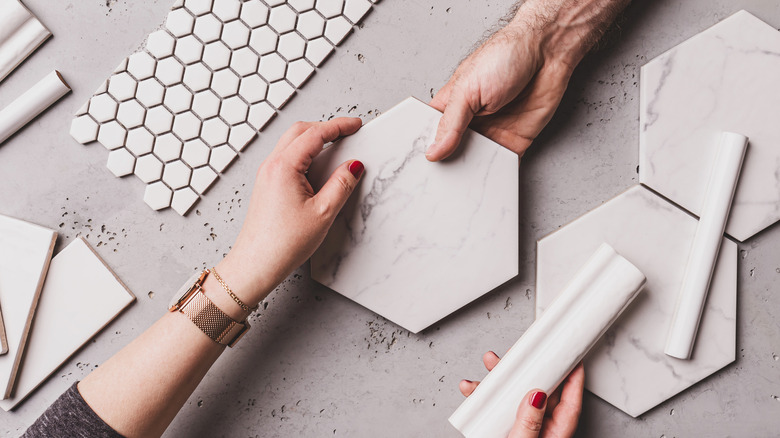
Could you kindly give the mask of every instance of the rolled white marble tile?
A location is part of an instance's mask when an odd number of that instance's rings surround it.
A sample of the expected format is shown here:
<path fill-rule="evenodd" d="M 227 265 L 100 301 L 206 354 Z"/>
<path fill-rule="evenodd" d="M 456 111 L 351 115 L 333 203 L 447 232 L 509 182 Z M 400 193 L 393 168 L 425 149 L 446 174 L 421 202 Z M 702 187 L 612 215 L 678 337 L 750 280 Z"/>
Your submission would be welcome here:
<path fill-rule="evenodd" d="M 450 417 L 449 421 L 467 438 L 506 438 L 514 422 L 518 406 L 528 391 L 538 388 L 550 394 L 583 358 L 636 296 L 646 282 L 645 276 L 632 264 L 613 250 L 607 243 L 601 245 L 587 263 L 582 267 L 545 312 L 535 321 L 475 390 Z"/>
<path fill-rule="evenodd" d="M 18 0 L 0 0 L 0 82 L 48 38 L 52 33 Z"/>
<path fill-rule="evenodd" d="M 59 72 L 55 70 L 46 76 L 29 90 L 20 96 L 6 107 L 0 111 L 0 144 L 66 94 L 71 90 Z"/>
<path fill-rule="evenodd" d="M 729 132 L 723 132 L 720 137 L 714 165 L 711 172 L 705 196 L 701 216 L 695 234 L 689 255 L 685 273 L 676 306 L 665 349 L 665 354 L 680 359 L 690 359 L 714 268 L 727 222 L 733 198 L 747 147 L 748 138 L 740 134 Z"/>

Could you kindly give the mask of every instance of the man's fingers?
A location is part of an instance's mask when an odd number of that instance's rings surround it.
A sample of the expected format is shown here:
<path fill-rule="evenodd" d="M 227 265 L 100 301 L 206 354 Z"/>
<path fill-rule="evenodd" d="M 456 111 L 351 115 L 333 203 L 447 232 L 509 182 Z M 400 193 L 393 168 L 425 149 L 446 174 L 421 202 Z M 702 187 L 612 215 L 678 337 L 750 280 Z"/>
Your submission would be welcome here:
<path fill-rule="evenodd" d="M 335 140 L 341 137 L 355 133 L 362 125 L 361 119 L 357 118 L 336 118 L 329 121 L 312 123 L 302 133 L 292 140 L 289 146 L 283 150 L 283 154 L 302 172 L 307 170 L 313 158 L 321 152 L 324 144 Z"/>
<path fill-rule="evenodd" d="M 480 383 L 479 381 L 472 381 L 463 379 L 459 382 L 459 388 L 462 394 L 467 397 L 470 396 Z"/>
<path fill-rule="evenodd" d="M 526 394 L 518 409 L 515 423 L 507 438 L 537 438 L 542 428 L 546 406 L 546 395 L 543 391 L 536 389 Z"/>
<path fill-rule="evenodd" d="M 364 171 L 364 167 L 361 161 L 353 160 L 340 164 L 313 199 L 316 202 L 324 216 L 330 220 L 334 219 L 356 187 L 358 182 Z"/>
<path fill-rule="evenodd" d="M 435 94 L 429 104 L 432 107 L 436 109 L 441 112 L 444 112 L 446 106 L 449 99 L 452 88 L 456 78 L 452 78 Z"/>
<path fill-rule="evenodd" d="M 475 103 L 469 92 L 461 87 L 454 86 L 447 103 L 442 117 L 438 125 L 435 141 L 426 152 L 426 158 L 430 161 L 439 161 L 451 155 L 457 148 L 463 135 L 474 116 L 480 109 L 478 103 Z"/>
<path fill-rule="evenodd" d="M 493 351 L 489 351 L 482 356 L 483 363 L 488 371 L 492 371 L 493 368 L 498 364 L 500 360 L 498 356 Z"/>

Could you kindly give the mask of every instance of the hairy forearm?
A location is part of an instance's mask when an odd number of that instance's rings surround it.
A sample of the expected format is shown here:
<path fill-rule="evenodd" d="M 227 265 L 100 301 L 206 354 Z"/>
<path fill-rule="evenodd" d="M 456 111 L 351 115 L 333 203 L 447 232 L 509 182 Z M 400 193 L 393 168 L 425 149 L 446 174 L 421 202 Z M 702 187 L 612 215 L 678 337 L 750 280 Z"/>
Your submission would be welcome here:
<path fill-rule="evenodd" d="M 509 26 L 518 26 L 526 30 L 530 28 L 536 30 L 541 39 L 541 43 L 544 53 L 573 67 L 577 65 L 585 55 L 601 38 L 621 11 L 629 4 L 631 0 L 529 0 L 520 6 Z"/>

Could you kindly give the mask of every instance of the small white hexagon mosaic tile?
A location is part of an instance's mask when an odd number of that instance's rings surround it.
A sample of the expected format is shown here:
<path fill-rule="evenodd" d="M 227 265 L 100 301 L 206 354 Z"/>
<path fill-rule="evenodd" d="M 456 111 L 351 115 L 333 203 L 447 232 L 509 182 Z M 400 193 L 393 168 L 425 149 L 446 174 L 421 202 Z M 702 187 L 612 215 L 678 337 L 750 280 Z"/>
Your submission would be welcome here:
<path fill-rule="evenodd" d="M 150 34 L 143 48 L 125 59 L 76 115 L 71 126 L 71 135 L 82 145 L 97 141 L 109 150 L 107 168 L 118 177 L 134 174 L 147 185 L 143 200 L 156 211 L 170 207 L 183 216 L 257 134 L 306 81 L 378 0 L 177 0 L 161 29 Z"/>

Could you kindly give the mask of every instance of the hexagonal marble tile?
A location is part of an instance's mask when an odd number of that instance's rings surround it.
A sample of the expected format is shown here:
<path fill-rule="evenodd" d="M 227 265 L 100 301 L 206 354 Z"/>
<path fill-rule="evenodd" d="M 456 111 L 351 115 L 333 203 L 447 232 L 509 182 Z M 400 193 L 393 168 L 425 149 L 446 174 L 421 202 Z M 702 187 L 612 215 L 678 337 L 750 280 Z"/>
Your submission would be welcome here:
<path fill-rule="evenodd" d="M 433 140 L 441 114 L 417 99 L 408 98 L 350 136 L 323 151 L 315 160 L 309 174 L 314 190 L 319 190 L 335 168 L 348 159 L 359 159 L 365 164 L 365 173 L 358 187 L 338 217 L 321 247 L 311 259 L 312 278 L 414 333 L 422 330 L 517 275 L 518 271 L 518 156 L 472 130 L 466 134 L 461 156 L 456 160 L 433 164 L 426 160 L 424 152 Z"/>
<path fill-rule="evenodd" d="M 777 128 L 777 114 L 780 110 L 780 56 L 780 32 L 747 12 L 741 11 L 650 61 L 641 69 L 640 104 L 640 181 L 696 215 L 700 213 L 720 131 L 733 131 L 748 136 L 750 140 L 727 226 L 726 232 L 742 242 L 780 219 L 780 175 L 777 171 L 780 160 L 780 132 Z"/>
<path fill-rule="evenodd" d="M 315 70 L 371 8 L 374 2 L 367 0 L 176 0 L 162 28 L 150 34 L 144 47 L 124 60 L 76 115 L 72 123 L 71 135 L 82 144 L 98 141 L 111 151 L 107 167 L 117 176 L 135 174 L 149 186 L 143 199 L 155 210 L 170 207 L 183 215 L 263 128 L 309 78 Z"/>
<path fill-rule="evenodd" d="M 723 240 L 691 360 L 681 360 L 664 355 L 664 347 L 697 223 L 696 219 L 641 185 L 637 185 L 539 241 L 537 245 L 536 315 L 541 314 L 599 245 L 605 242 L 640 269 L 647 277 L 646 287 L 585 358 L 586 389 L 633 417 L 640 415 L 717 371 L 735 360 L 736 340 L 737 245 L 727 238 Z"/>

